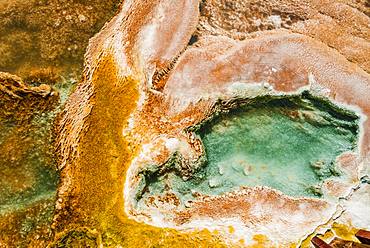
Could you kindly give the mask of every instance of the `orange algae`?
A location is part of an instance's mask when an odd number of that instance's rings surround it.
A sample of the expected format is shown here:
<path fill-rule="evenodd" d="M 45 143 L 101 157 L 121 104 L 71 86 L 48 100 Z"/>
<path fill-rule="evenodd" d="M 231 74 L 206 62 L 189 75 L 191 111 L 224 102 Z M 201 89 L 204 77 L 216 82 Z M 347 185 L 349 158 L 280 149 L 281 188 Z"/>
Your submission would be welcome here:
<path fill-rule="evenodd" d="M 342 239 L 352 241 L 359 242 L 355 235 L 359 229 L 357 229 L 353 227 L 347 225 L 334 222 L 332 226 L 332 230 L 336 236 L 337 236 Z"/>
<path fill-rule="evenodd" d="M 1 232 L 0 241 L 0 247 L 45 247 L 49 244 L 51 235 L 50 224 L 52 217 L 52 212 L 54 203 L 54 199 L 48 199 L 44 200 L 41 200 L 30 205 L 23 209 L 15 210 L 6 214 L 6 215 L 1 216 L 0 227 Z"/>
<path fill-rule="evenodd" d="M 128 77 L 119 79 L 114 60 L 111 56 L 106 56 L 101 61 L 92 78 L 94 93 L 89 102 L 93 106 L 90 114 L 84 120 L 85 128 L 79 139 L 77 148 L 79 156 L 72 159 L 72 169 L 63 175 L 72 179 L 71 196 L 64 208 L 64 218 L 57 218 L 55 223 L 59 232 L 56 236 L 58 245 L 66 233 L 84 227 L 98 231 L 97 243 L 101 243 L 106 246 L 120 245 L 124 247 L 225 247 L 217 236 L 207 230 L 185 233 L 172 229 L 154 227 L 129 219 L 124 212 L 123 189 L 126 172 L 139 147 L 128 142 L 122 134 L 130 115 L 136 108 L 139 95 L 138 86 L 139 82 Z"/>
<path fill-rule="evenodd" d="M 255 242 L 256 243 L 248 247 L 253 248 L 260 248 L 269 247 L 273 247 L 271 243 L 269 241 L 267 237 L 267 236 L 260 234 L 258 234 L 253 236 L 253 239 Z"/>
<path fill-rule="evenodd" d="M 252 248 L 263 248 L 270 247 L 268 248 L 279 247 L 285 248 L 289 247 L 293 248 L 298 246 L 298 244 L 292 243 L 286 245 L 280 246 L 274 245 L 271 241 L 266 235 L 261 234 L 257 234 L 253 236 L 253 238 L 254 244 L 250 245 L 248 245 L 245 247 Z M 242 243 L 244 247 L 244 240 L 241 240 L 241 245 Z"/>

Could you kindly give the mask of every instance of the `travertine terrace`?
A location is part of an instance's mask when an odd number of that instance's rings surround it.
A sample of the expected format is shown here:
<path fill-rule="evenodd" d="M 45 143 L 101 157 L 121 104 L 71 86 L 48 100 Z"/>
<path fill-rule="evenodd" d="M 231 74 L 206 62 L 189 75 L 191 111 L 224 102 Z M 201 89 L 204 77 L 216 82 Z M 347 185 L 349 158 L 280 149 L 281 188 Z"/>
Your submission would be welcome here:
<path fill-rule="evenodd" d="M 353 239 L 357 229 L 370 229 L 370 27 L 369 6 L 365 1 L 273 0 L 264 1 L 222 0 L 156 0 L 150 1 L 128 0 L 122 2 L 119 12 L 90 40 L 85 56 L 83 77 L 63 107 L 54 125 L 57 165 L 60 176 L 51 227 L 50 247 L 68 247 L 73 244 L 98 247 L 309 247 L 311 236 L 318 234 L 328 241 L 335 236 Z M 10 90 L 5 86 L 0 91 L 6 93 Z M 47 89 L 41 86 L 40 93 Z"/>

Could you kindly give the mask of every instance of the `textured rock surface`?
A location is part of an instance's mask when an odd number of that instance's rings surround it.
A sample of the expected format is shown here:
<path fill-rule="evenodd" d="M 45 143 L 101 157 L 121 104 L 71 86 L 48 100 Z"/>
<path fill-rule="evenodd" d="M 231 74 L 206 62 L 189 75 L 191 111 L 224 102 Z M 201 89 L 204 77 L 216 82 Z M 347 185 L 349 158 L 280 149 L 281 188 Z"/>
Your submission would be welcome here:
<path fill-rule="evenodd" d="M 119 0 L 97 1 L 76 0 L 68 1 L 62 0 L 40 1 L 32 0 L 28 1 L 16 0 L 1 0 L 0 5 L 0 71 L 15 73 L 29 81 L 40 79 L 45 83 L 45 78 L 48 79 L 51 75 L 68 77 L 71 73 L 75 78 L 79 78 L 83 62 L 83 57 L 89 38 L 99 31 L 106 21 L 110 19 L 118 9 Z"/>
<path fill-rule="evenodd" d="M 5 73 L 0 73 L 0 183 L 0 246 L 4 247 L 32 245 L 46 246 L 51 240 L 51 225 L 57 190 L 58 175 L 56 169 L 52 132 L 52 122 L 58 102 L 58 93 L 49 86 L 44 84 L 34 87 L 25 84 L 19 77 Z"/>
<path fill-rule="evenodd" d="M 226 243 L 250 245 L 262 242 L 269 246 L 298 244 L 325 223 L 327 228 L 345 209 L 337 197 L 345 197 L 366 173 L 369 155 L 369 110 L 367 93 L 370 89 L 366 61 L 353 64 L 348 54 L 334 49 L 330 42 L 305 36 L 299 33 L 311 32 L 319 35 L 325 28 L 320 26 L 316 31 L 306 25 L 311 21 L 317 21 L 326 12 L 342 21 L 343 11 L 351 11 L 356 22 L 343 21 L 349 28 L 356 24 L 358 29 L 348 28 L 347 42 L 355 46 L 350 40 L 356 36 L 362 45 L 368 46 L 367 35 L 369 19 L 364 13 L 344 3 L 330 4 L 312 3 L 300 4 L 292 2 L 285 3 L 285 10 L 274 10 L 272 5 L 282 8 L 282 4 L 266 2 L 266 9 L 258 3 L 254 13 L 261 13 L 270 23 L 259 28 L 245 27 L 246 22 L 240 15 L 243 3 L 210 1 L 196 2 L 180 2 L 168 12 L 170 2 L 162 1 L 148 3 L 133 1 L 123 4 L 121 12 L 91 42 L 86 58 L 85 82 L 81 83 L 69 101 L 62 121 L 59 140 L 61 149 L 62 186 L 59 190 L 60 202 L 55 220 L 58 231 L 78 222 L 100 227 L 104 234 L 109 226 L 116 231 L 115 237 L 127 237 L 140 228 L 149 228 L 151 236 L 142 235 L 142 239 L 157 243 L 159 229 L 135 223 L 143 222 L 159 227 L 168 227 L 187 231 L 203 229 L 218 230 Z M 158 195 L 148 206 L 137 207 L 138 189 L 147 190 L 144 182 L 156 175 L 166 175 L 174 163 L 177 173 L 186 181 L 203 165 L 199 160 L 204 154 L 203 142 L 189 128 L 211 117 L 219 110 L 232 108 L 232 99 L 253 99 L 258 96 L 270 96 L 286 94 L 298 94 L 304 90 L 335 103 L 343 108 L 356 112 L 361 121 L 358 148 L 338 158 L 336 166 L 350 156 L 353 168 L 351 173 L 344 171 L 345 176 L 339 180 L 331 179 L 321 185 L 325 195 L 320 199 L 286 196 L 270 188 L 262 187 L 245 188 L 216 196 L 197 195 L 195 200 L 183 211 L 175 194 Z M 360 60 L 369 53 L 364 49 L 355 57 Z M 78 213 L 68 211 L 71 206 L 81 209 Z M 125 240 L 122 244 L 131 245 L 134 240 Z M 172 240 L 172 230 L 165 241 Z M 180 155 L 174 160 L 170 160 L 173 154 Z M 279 18 L 285 21 L 279 24 Z"/>
<path fill-rule="evenodd" d="M 370 22 L 367 3 L 362 1 L 285 1 L 264 1 L 182 0 L 175 2 L 164 0 L 146 1 L 132 0 L 123 2 L 120 11 L 90 42 L 86 53 L 83 79 L 69 98 L 55 129 L 57 136 L 56 144 L 60 179 L 52 224 L 53 233 L 51 246 L 80 246 L 167 247 L 221 247 L 225 246 L 276 247 L 309 246 L 309 238 L 318 232 L 328 239 L 338 236 L 351 239 L 357 227 L 370 229 L 369 213 L 370 125 L 369 26 Z M 279 129 L 284 141 L 294 136 L 279 124 L 273 123 L 272 106 L 260 100 L 296 98 L 308 105 L 307 95 L 312 96 L 319 107 L 306 106 L 290 112 L 289 106 L 280 103 L 281 113 L 292 118 L 292 124 L 313 125 L 312 129 L 305 130 L 316 139 L 332 136 L 339 143 L 332 146 L 314 143 L 323 150 L 338 147 L 336 151 L 325 154 L 330 164 L 316 189 L 322 197 L 290 193 L 274 185 L 261 183 L 241 185 L 215 193 L 199 192 L 193 188 L 191 202 L 182 201 L 180 192 L 174 192 L 175 186 L 168 183 L 164 186 L 165 194 L 159 194 L 149 187 L 152 182 L 169 180 L 172 173 L 184 184 L 189 183 L 207 165 L 207 138 L 196 132 L 205 123 L 213 123 L 217 115 L 227 128 L 236 124 L 225 123 L 227 114 L 258 103 L 264 106 L 254 107 L 257 111 L 267 110 L 269 118 L 261 119 Z M 246 129 L 245 124 L 230 136 L 231 143 L 238 138 L 238 130 Z M 277 144 L 278 135 L 272 135 L 270 145 Z M 313 168 L 323 168 L 322 162 L 312 163 Z M 282 150 L 293 149 L 287 144 L 280 144 Z M 143 195 L 149 195 L 147 201 L 139 201 Z M 211 181 L 210 188 L 216 187 L 217 182 Z M 240 139 L 248 137 L 240 132 Z M 303 176 L 307 175 L 305 171 L 298 170 Z M 337 169 L 341 177 L 335 177 Z"/>
<path fill-rule="evenodd" d="M 53 218 L 59 175 L 56 164 L 57 156 L 55 152 L 55 138 L 54 125 L 56 118 L 76 82 L 80 78 L 84 54 L 89 38 L 94 34 L 114 15 L 120 1 L 51 1 L 14 1 L 2 0 L 0 4 L 0 70 L 17 74 L 18 76 L 0 72 L 0 247 L 46 247 L 53 239 L 51 225 Z"/>

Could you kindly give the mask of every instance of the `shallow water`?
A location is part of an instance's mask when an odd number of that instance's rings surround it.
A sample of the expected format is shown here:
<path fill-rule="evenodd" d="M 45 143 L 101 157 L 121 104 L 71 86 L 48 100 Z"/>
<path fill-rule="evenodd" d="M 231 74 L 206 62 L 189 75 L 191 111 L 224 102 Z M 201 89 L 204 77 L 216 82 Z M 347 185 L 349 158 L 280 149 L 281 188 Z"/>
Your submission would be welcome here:
<path fill-rule="evenodd" d="M 279 190 L 288 195 L 292 196 L 321 197 L 320 183 L 327 178 L 342 175 L 335 166 L 335 160 L 337 156 L 346 151 L 355 149 L 358 131 L 358 117 L 352 113 L 344 111 L 322 100 L 312 98 L 286 97 L 288 98 L 273 99 L 232 110 L 215 118 L 204 125 L 197 132 L 203 142 L 205 148 L 207 161 L 204 167 L 196 173 L 192 179 L 185 181 L 174 172 L 162 176 L 153 181 L 148 187 L 150 194 L 160 194 L 169 188 L 185 202 L 193 198 L 192 194 L 196 192 L 209 195 L 217 195 L 237 189 L 241 186 L 267 186 Z"/>

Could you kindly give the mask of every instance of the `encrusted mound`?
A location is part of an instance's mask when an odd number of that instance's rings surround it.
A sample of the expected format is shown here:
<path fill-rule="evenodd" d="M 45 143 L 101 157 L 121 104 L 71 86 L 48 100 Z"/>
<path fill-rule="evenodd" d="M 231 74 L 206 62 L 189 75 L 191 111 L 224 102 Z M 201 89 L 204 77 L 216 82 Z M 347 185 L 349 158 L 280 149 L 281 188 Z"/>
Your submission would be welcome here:
<path fill-rule="evenodd" d="M 83 228 L 86 237 L 97 235 L 102 244 L 129 246 L 201 246 L 232 245 L 239 246 L 260 245 L 264 247 L 305 244 L 304 240 L 312 234 L 324 232 L 334 226 L 342 225 L 348 228 L 370 228 L 370 218 L 364 213 L 369 212 L 368 196 L 360 197 L 369 193 L 370 131 L 370 109 L 369 105 L 370 81 L 368 59 L 369 55 L 369 18 L 363 5 L 336 1 L 258 1 L 177 1 L 175 5 L 167 0 L 145 1 L 124 1 L 119 13 L 91 40 L 85 58 L 84 78 L 68 101 L 58 128 L 59 167 L 62 174 L 53 226 L 56 233 L 55 244 L 62 244 L 67 237 L 75 237 L 76 228 Z M 302 102 L 308 94 L 321 108 L 322 114 L 316 116 L 314 107 L 310 106 L 289 114 L 295 118 L 318 127 L 334 125 L 333 134 L 345 144 L 333 153 L 328 176 L 318 186 L 322 198 L 285 194 L 273 188 L 262 185 L 234 188 L 216 195 L 193 192 L 192 202 L 185 205 L 170 183 L 166 187 L 167 194 L 154 194 L 146 182 L 177 173 L 178 179 L 187 182 L 204 167 L 207 147 L 193 128 L 218 114 L 239 108 L 238 101 L 247 103 L 264 99 L 297 97 Z M 139 201 L 142 194 L 153 194 L 147 204 Z M 340 171 L 341 177 L 332 177 L 336 168 Z M 316 168 L 323 166 L 320 161 L 312 164 Z M 356 210 L 362 217 L 358 221 Z"/>

